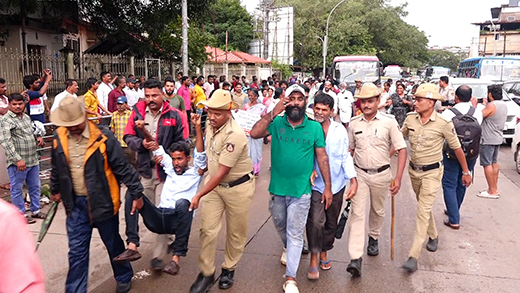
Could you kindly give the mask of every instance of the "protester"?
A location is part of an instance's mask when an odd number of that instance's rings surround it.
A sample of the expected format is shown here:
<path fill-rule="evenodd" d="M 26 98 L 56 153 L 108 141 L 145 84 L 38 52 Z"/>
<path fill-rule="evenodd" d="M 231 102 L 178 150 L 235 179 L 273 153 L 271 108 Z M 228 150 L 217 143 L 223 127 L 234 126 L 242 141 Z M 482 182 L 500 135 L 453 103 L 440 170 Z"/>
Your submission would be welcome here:
<path fill-rule="evenodd" d="M 203 83 L 204 85 L 204 80 L 203 76 L 198 76 L 200 77 L 196 78 L 196 82 L 191 94 L 191 97 L 192 103 L 197 110 L 198 110 L 197 114 L 201 115 L 202 119 L 202 122 L 203 130 L 204 132 L 207 115 L 207 114 L 204 109 L 204 106 L 200 103 L 205 100 L 206 102 L 207 98 L 202 87 Z"/>
<path fill-rule="evenodd" d="M 385 201 L 390 190 L 391 195 L 395 196 L 399 191 L 406 160 L 406 144 L 399 130 L 398 125 L 393 116 L 382 113 L 378 111 L 381 93 L 373 83 L 367 83 L 362 86 L 360 93 L 354 97 L 360 101 L 362 114 L 353 118 L 349 126 L 349 147 L 353 155 L 359 185 L 357 194 L 352 200 L 351 215 L 349 219 L 349 253 L 351 260 L 346 270 L 354 277 L 361 276 L 363 250 L 365 245 L 367 209 L 369 204 L 369 226 L 367 255 L 376 257 L 379 253 L 378 242 L 385 216 Z M 390 151 L 392 146 L 398 153 L 398 166 L 395 178 L 392 178 Z"/>
<path fill-rule="evenodd" d="M 345 83 L 341 83 L 340 86 L 340 91 L 337 96 L 338 96 L 338 105 L 340 120 L 346 129 L 348 129 L 348 126 L 353 115 L 353 108 L 354 98 L 352 94 L 347 88 Z"/>
<path fill-rule="evenodd" d="M 115 137 L 120 143 L 128 163 L 137 169 L 136 156 L 136 152 L 129 148 L 123 138 L 126 126 L 129 120 L 129 118 L 132 112 L 128 109 L 127 98 L 124 96 L 122 96 L 117 99 L 117 111 L 113 113 L 111 121 L 110 128 L 114 134 Z"/>
<path fill-rule="evenodd" d="M 183 98 L 175 93 L 175 85 L 174 81 L 172 77 L 167 77 L 165 80 L 164 88 L 165 92 L 165 97 L 169 102 L 172 107 L 177 109 L 182 112 L 185 116 L 187 115 L 186 110 L 185 102 Z"/>
<path fill-rule="evenodd" d="M 507 116 L 507 106 L 503 100 L 502 102 L 502 85 L 488 85 L 488 101 L 486 106 L 482 111 L 483 118 L 482 127 L 482 133 L 480 151 L 480 165 L 483 166 L 484 172 L 488 186 L 488 188 L 479 192 L 477 196 L 484 198 L 498 199 L 500 195 L 498 188 L 499 167 L 498 162 L 498 155 L 500 146 L 503 141 L 503 131 Z"/>
<path fill-rule="evenodd" d="M 87 93 L 84 94 L 83 98 L 88 118 L 99 118 L 92 122 L 99 124 L 101 120 L 102 116 L 100 112 L 110 116 L 112 113 L 108 111 L 100 104 L 96 94 L 99 86 L 99 82 L 94 78 L 88 78 L 86 84 L 88 89 Z"/>
<path fill-rule="evenodd" d="M 117 76 L 114 83 L 115 87 L 109 94 L 108 97 L 108 105 L 107 110 L 111 112 L 116 112 L 118 107 L 117 104 L 118 97 L 125 96 L 125 94 L 123 90 L 126 85 L 126 81 L 125 77 L 121 76 Z M 128 106 L 127 104 L 128 109 L 130 109 Z"/>
<path fill-rule="evenodd" d="M 34 136 L 30 117 L 24 113 L 25 109 L 25 102 L 24 98 L 21 94 L 15 93 L 9 96 L 9 109 L 7 113 L 0 118 L 0 144 L 5 151 L 7 169 L 10 181 L 10 187 L 11 203 L 26 217 L 27 223 L 31 224 L 36 222 L 33 218 L 45 219 L 46 215 L 40 211 L 40 181 L 39 174 L 40 170 L 37 152 L 37 147 L 45 146 L 42 136 Z M 23 190 L 24 182 L 28 188 L 30 199 L 30 206 L 31 214 L 26 214 L 25 202 L 24 197 Z"/>
<path fill-rule="evenodd" d="M 42 123 L 46 123 L 45 116 L 45 106 L 44 97 L 49 86 L 49 84 L 52 79 L 52 74 L 50 69 L 44 69 L 44 77 L 42 81 L 38 75 L 30 75 L 24 76 L 23 80 L 23 84 L 27 90 L 27 94 L 29 98 L 28 102 L 29 106 L 28 112 L 31 120 L 36 120 Z"/>
<path fill-rule="evenodd" d="M 230 92 L 223 90 L 216 90 L 209 101 L 202 101 L 202 104 L 208 108 L 209 127 L 207 129 L 205 142 L 207 151 L 209 175 L 204 185 L 193 198 L 189 210 L 197 209 L 201 200 L 204 207 L 202 210 L 200 234 L 201 249 L 199 257 L 199 267 L 201 271 L 190 289 L 191 293 L 207 291 L 214 281 L 216 244 L 221 225 L 221 218 L 226 212 L 226 240 L 225 255 L 219 282 L 219 289 L 227 289 L 233 286 L 236 267 L 242 256 L 247 239 L 247 232 L 249 220 L 249 208 L 255 189 L 255 181 L 252 171 L 253 167 L 248 152 L 246 136 L 244 132 L 231 116 L 231 110 L 239 108 L 237 104 L 232 101 Z"/>
<path fill-rule="evenodd" d="M 242 91 L 242 84 L 237 82 L 235 88 L 234 86 L 234 91 L 232 97 L 233 101 L 237 103 L 239 107 L 239 108 L 243 108 L 245 104 L 247 101 L 248 94 L 247 94 Z"/>
<path fill-rule="evenodd" d="M 65 292 L 87 292 L 88 278 L 89 250 L 93 227 L 97 229 L 111 259 L 124 251 L 124 244 L 119 234 L 119 228 L 120 184 L 124 183 L 134 201 L 142 201 L 143 188 L 139 181 L 138 173 L 126 161 L 120 145 L 110 131 L 98 128 L 96 124 L 91 122 L 86 119 L 84 106 L 78 100 L 72 97 L 66 97 L 60 103 L 57 109 L 52 112 L 50 119 L 58 128 L 54 133 L 52 153 L 51 188 L 51 200 L 62 200 L 67 214 L 66 223 L 69 248 L 69 269 L 66 282 Z M 133 272 L 130 262 L 116 263 L 112 261 L 111 264 L 117 284 L 117 292 L 126 292 L 130 291 Z"/>
<path fill-rule="evenodd" d="M 132 108 L 139 100 L 138 92 L 135 89 L 135 83 L 136 83 L 135 79 L 134 79 L 129 76 L 126 80 L 126 86 L 123 90 L 124 94 L 127 98 L 129 107 Z"/>
<path fill-rule="evenodd" d="M 148 79 L 144 84 L 145 100 L 136 104 L 128 120 L 125 130 L 123 139 L 131 150 L 137 152 L 137 160 L 138 170 L 144 190 L 145 195 L 151 203 L 155 205 L 160 202 L 160 198 L 166 176 L 164 169 L 153 160 L 152 152 L 159 144 L 168 150 L 173 143 L 186 139 L 183 132 L 185 127 L 182 121 L 181 113 L 164 101 L 161 82 L 155 79 Z M 138 260 L 141 256 L 137 249 L 139 245 L 138 224 L 138 213 L 131 215 L 132 199 L 127 193 L 125 204 L 125 213 L 126 231 L 128 248 L 123 255 L 117 259 L 131 260 Z M 162 249 L 165 245 L 156 245 L 151 262 L 151 269 L 161 271 L 165 265 L 161 259 L 167 251 Z M 136 120 L 144 120 L 147 131 L 157 138 L 157 142 L 145 139 L 143 132 L 136 127 Z M 168 241 L 169 235 L 157 235 L 157 243 Z"/>
<path fill-rule="evenodd" d="M 460 228 L 460 215 L 459 211 L 465 195 L 466 187 L 462 182 L 462 167 L 454 156 L 446 148 L 443 152 L 443 159 L 444 171 L 442 181 L 444 200 L 446 207 L 446 212 L 448 216 L 448 220 L 443 221 L 445 225 L 456 230 Z M 482 122 L 482 112 L 471 105 L 472 89 L 466 85 L 460 85 L 455 92 L 455 105 L 451 109 L 444 111 L 442 115 L 449 121 L 458 116 L 467 115 L 474 117 L 476 126 L 481 130 L 480 125 Z M 473 172 L 478 153 L 475 153 L 473 157 L 471 153 L 466 155 L 466 161 L 469 171 Z M 481 141 L 474 141 L 477 146 Z M 480 139 L 481 132 L 477 131 Z M 464 130 L 469 130 L 465 126 Z M 467 137 L 473 139 L 473 137 Z"/>
<path fill-rule="evenodd" d="M 262 159 L 263 145 L 263 138 L 253 139 L 247 132 L 249 151 L 249 155 L 252 161 L 253 165 L 253 175 L 258 176 L 260 171 Z M 258 101 L 259 97 L 257 89 L 250 89 L 248 95 L 249 102 L 245 104 L 243 109 L 248 112 L 254 115 L 263 116 L 266 112 L 267 107 Z M 240 84 L 236 85 L 240 87 Z"/>
<path fill-rule="evenodd" d="M 356 194 L 357 188 L 357 176 L 349 150 L 349 145 L 348 134 L 345 128 L 339 123 L 333 120 L 334 101 L 332 97 L 326 94 L 320 94 L 315 99 L 313 110 L 314 110 L 314 119 L 321 124 L 325 136 L 326 144 L 326 150 L 329 160 L 333 198 L 331 204 L 328 209 L 325 209 L 325 205 L 322 201 L 322 196 L 325 190 L 324 178 L 319 170 L 318 162 L 315 159 L 314 168 L 317 172 L 312 179 L 313 183 L 311 201 L 307 223 L 306 225 L 307 237 L 311 254 L 310 265 L 308 272 L 308 279 L 319 279 L 319 271 L 318 266 L 323 270 L 330 270 L 332 266 L 328 257 L 327 252 L 333 248 L 338 219 L 342 206 L 347 181 L 350 180 L 350 186 L 345 196 L 345 200 L 349 200 Z"/>
<path fill-rule="evenodd" d="M 204 92 L 207 98 L 208 97 L 212 94 L 212 93 L 214 90 L 214 81 L 213 83 L 214 76 L 212 75 L 208 75 L 207 82 L 205 82 L 203 86 Z"/>
<path fill-rule="evenodd" d="M 191 112 L 192 114 L 193 110 L 191 99 L 191 94 L 192 90 L 190 88 L 191 81 L 188 76 L 182 76 L 181 81 L 181 85 L 178 89 L 177 91 L 177 95 L 181 96 L 184 100 L 185 104 L 186 114 L 187 117 L 191 117 Z M 191 120 L 192 119 L 188 119 L 188 122 L 190 126 Z M 188 133 L 190 130 L 191 126 L 188 127 Z"/>
<path fill-rule="evenodd" d="M 313 170 L 314 157 L 316 156 L 320 171 L 324 178 L 325 186 L 321 201 L 325 203 L 325 209 L 329 208 L 332 200 L 331 181 L 328 157 L 325 151 L 325 143 L 323 131 L 318 122 L 309 120 L 305 114 L 307 102 L 304 89 L 296 84 L 286 90 L 287 97 L 276 105 L 273 111 L 263 116 L 261 120 L 256 123 L 251 131 L 251 138 L 258 139 L 271 135 L 275 138 L 271 141 L 271 179 L 269 189 L 271 196 L 269 207 L 276 228 L 282 240 L 285 249 L 282 255 L 281 261 L 286 263 L 286 281 L 283 286 L 284 291 L 289 293 L 298 292 L 296 280 L 296 275 L 303 247 L 303 236 L 311 201 L 311 185 L 309 179 Z M 282 111 L 286 111 L 284 117 L 277 117 Z"/>
<path fill-rule="evenodd" d="M 190 155 L 190 148 L 189 144 L 183 141 L 173 143 L 167 152 L 171 154 L 171 157 L 167 154 L 162 146 L 158 146 L 158 149 L 153 151 L 157 163 L 162 165 L 167 175 L 166 180 L 161 195 L 160 203 L 157 208 L 144 196 L 144 205 L 139 211 L 147 228 L 155 233 L 164 234 L 175 234 L 175 239 L 169 247 L 174 252 L 170 262 L 163 268 L 163 272 L 173 275 L 177 275 L 179 271 L 180 257 L 185 257 L 188 250 L 188 243 L 193 217 L 193 211 L 189 209 L 192 198 L 196 195 L 203 173 L 207 167 L 207 158 L 204 149 L 203 137 L 199 115 L 193 114 L 192 119 L 197 133 L 196 148 L 193 155 L 194 159 L 194 167 L 189 167 Z M 167 245 L 163 242 L 158 242 L 157 245 Z M 162 250 L 168 249 L 163 247 Z"/>
<path fill-rule="evenodd" d="M 72 97 L 77 98 L 77 93 L 79 89 L 79 87 L 77 81 L 73 79 L 67 79 L 65 82 L 66 89 L 57 95 L 55 97 L 51 108 L 51 112 L 53 112 L 58 106 L 62 99 L 69 95 L 74 96 Z"/>
<path fill-rule="evenodd" d="M 6 114 L 9 109 L 9 103 L 8 98 L 6 95 L 7 88 L 6 84 L 6 80 L 4 78 L 0 78 L 0 118 L 4 115 Z"/>
<path fill-rule="evenodd" d="M 391 101 L 392 100 L 391 104 L 392 108 L 391 109 L 391 113 L 397 121 L 401 128 L 406 118 L 408 113 L 413 110 L 413 103 L 412 98 L 405 94 L 405 87 L 401 84 L 397 84 L 395 93 L 390 96 Z"/>
<path fill-rule="evenodd" d="M 464 154 L 452 123 L 434 111 L 436 100 L 442 100 L 437 86 L 433 84 L 422 84 L 418 89 L 415 95 L 415 102 L 414 106 L 416 111 L 408 115 L 403 125 L 402 130 L 403 137 L 409 138 L 411 148 L 409 173 L 412 185 L 418 201 L 416 215 L 416 230 L 413 243 L 409 255 L 409 259 L 404 263 L 403 268 L 410 273 L 417 270 L 417 263 L 426 234 L 429 238 L 426 248 L 429 252 L 436 252 L 438 244 L 438 234 L 433 216 L 432 207 L 441 184 L 443 174 L 442 157 L 442 150 L 445 140 L 454 152 L 463 171 L 462 182 L 467 188 L 471 183 L 471 178 Z"/>
<path fill-rule="evenodd" d="M 18 211 L 11 205 L 2 199 L 0 199 L 0 288 L 0 292 L 14 292 L 45 293 L 44 282 L 44 273 L 40 262 L 38 256 L 35 251 L 33 236 L 26 225 L 26 219 L 20 215 Z"/>
<path fill-rule="evenodd" d="M 111 110 L 109 109 L 108 108 L 108 96 L 109 94 L 113 89 L 114 88 L 111 83 L 110 84 L 112 78 L 110 73 L 106 71 L 102 71 L 100 75 L 101 82 L 96 92 L 97 96 L 98 99 L 101 105 L 106 109 Z"/>

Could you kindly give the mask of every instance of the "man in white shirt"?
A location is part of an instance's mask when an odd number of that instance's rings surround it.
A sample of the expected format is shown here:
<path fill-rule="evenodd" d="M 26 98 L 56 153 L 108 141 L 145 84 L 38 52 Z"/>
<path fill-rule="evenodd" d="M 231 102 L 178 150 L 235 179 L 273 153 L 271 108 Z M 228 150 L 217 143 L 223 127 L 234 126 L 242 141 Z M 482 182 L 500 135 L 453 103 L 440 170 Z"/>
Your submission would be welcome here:
<path fill-rule="evenodd" d="M 332 97 L 334 101 L 333 117 L 335 117 L 338 113 L 338 97 L 336 93 L 334 92 L 332 83 L 331 82 L 327 80 L 324 85 L 323 92 L 324 93 Z"/>
<path fill-rule="evenodd" d="M 463 171 L 461 166 L 457 159 L 448 152 L 443 151 L 443 159 L 444 171 L 442 181 L 444 200 L 446 207 L 445 212 L 449 218 L 443 222 L 445 225 L 457 231 L 460 227 L 460 208 L 466 192 L 466 187 L 462 182 Z M 471 102 L 472 94 L 472 89 L 466 85 L 460 85 L 455 92 L 455 105 L 450 109 L 445 110 L 442 115 L 450 122 L 456 115 L 452 109 L 457 110 L 463 115 L 470 113 L 469 110 L 474 111 L 472 115 L 478 122 L 478 124 L 482 124 L 483 118 L 482 111 L 472 106 Z M 466 161 L 470 172 L 473 172 L 476 161 L 476 156 L 473 158 L 466 156 Z"/>
<path fill-rule="evenodd" d="M 103 71 L 100 76 L 102 81 L 99 86 L 96 92 L 96 94 L 101 105 L 106 109 L 108 109 L 108 96 L 110 92 L 114 89 L 113 85 L 109 82 L 111 82 L 111 75 L 109 72 Z"/>
<path fill-rule="evenodd" d="M 340 85 L 340 92 L 337 94 L 338 98 L 338 102 L 339 114 L 341 122 L 345 127 L 346 128 L 348 128 L 348 124 L 349 124 L 352 117 L 353 108 L 352 104 L 355 102 L 351 91 L 347 90 L 346 84 L 343 81 Z"/>
<path fill-rule="evenodd" d="M 178 274 L 180 257 L 185 257 L 188 250 L 188 243 L 194 211 L 189 209 L 192 199 L 197 193 L 202 176 L 207 169 L 207 158 L 204 148 L 204 143 L 200 115 L 192 114 L 191 120 L 196 130 L 196 147 L 193 152 L 194 166 L 190 167 L 189 162 L 191 158 L 189 144 L 184 141 L 174 142 L 166 152 L 161 145 L 153 152 L 155 161 L 161 164 L 167 176 L 161 193 L 160 202 L 157 207 L 147 198 L 143 196 L 144 206 L 133 205 L 131 215 L 138 208 L 146 227 L 152 232 L 159 234 L 167 240 L 171 234 L 175 234 L 175 239 L 170 246 L 173 251 L 171 261 L 162 268 L 163 272 L 173 275 Z M 137 260 L 140 255 L 136 250 L 127 249 L 113 260 L 119 262 Z M 165 254 L 168 250 L 167 241 L 157 241 L 154 245 L 154 249 Z"/>
<path fill-rule="evenodd" d="M 54 101 L 51 108 L 51 113 L 56 109 L 57 109 L 62 99 L 63 99 L 68 95 L 70 95 L 77 99 L 77 94 L 79 87 L 77 81 L 73 79 L 67 79 L 65 82 L 66 88 L 64 91 L 55 96 Z"/>
<path fill-rule="evenodd" d="M 131 78 L 127 78 L 126 81 L 126 86 L 123 90 L 127 99 L 128 106 L 132 107 L 137 103 L 139 99 L 137 91 L 134 88 L 135 83 L 135 79 Z"/>
<path fill-rule="evenodd" d="M 208 82 L 204 83 L 203 88 L 205 92 L 206 97 L 210 97 L 210 96 L 214 89 L 214 76 L 212 75 L 208 75 L 207 81 Z"/>

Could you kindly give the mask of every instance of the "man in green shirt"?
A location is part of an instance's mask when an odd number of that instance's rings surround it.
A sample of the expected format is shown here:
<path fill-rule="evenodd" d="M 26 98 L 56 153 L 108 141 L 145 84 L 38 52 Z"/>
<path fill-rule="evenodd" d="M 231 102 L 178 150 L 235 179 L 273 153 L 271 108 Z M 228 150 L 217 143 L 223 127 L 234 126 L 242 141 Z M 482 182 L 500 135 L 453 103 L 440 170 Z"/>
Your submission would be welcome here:
<path fill-rule="evenodd" d="M 169 101 L 170 105 L 175 108 L 182 112 L 186 115 L 186 109 L 184 99 L 175 93 L 175 82 L 172 77 L 168 77 L 165 79 L 164 90 L 165 94 L 165 98 Z"/>
<path fill-rule="evenodd" d="M 313 167 L 315 156 L 325 184 L 322 200 L 328 209 L 332 201 L 331 180 L 328 159 L 325 149 L 324 133 L 319 123 L 308 119 L 305 113 L 307 102 L 304 89 L 296 84 L 286 89 L 286 97 L 276 105 L 272 112 L 266 114 L 254 126 L 250 133 L 251 137 L 255 139 L 272 135 L 271 150 L 271 178 L 269 189 L 271 196 L 269 207 L 275 226 L 281 237 L 286 249 L 282 258 L 282 263 L 286 261 L 286 281 L 282 288 L 288 293 L 299 292 L 295 279 L 303 247 L 303 236 L 311 201 L 311 190 L 310 177 L 313 171 Z M 283 118 L 277 116 L 285 110 Z"/>

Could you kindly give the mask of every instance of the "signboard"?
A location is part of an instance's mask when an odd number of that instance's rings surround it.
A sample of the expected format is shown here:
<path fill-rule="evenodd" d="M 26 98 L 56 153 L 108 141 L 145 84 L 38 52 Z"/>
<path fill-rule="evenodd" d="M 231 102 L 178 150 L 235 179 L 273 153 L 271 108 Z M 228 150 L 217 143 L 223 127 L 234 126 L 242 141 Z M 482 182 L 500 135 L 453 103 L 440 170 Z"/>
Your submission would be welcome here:
<path fill-rule="evenodd" d="M 261 119 L 261 116 L 244 110 L 239 110 L 237 111 L 231 111 L 233 117 L 238 124 L 246 133 L 247 134 L 249 134 L 255 123 Z"/>

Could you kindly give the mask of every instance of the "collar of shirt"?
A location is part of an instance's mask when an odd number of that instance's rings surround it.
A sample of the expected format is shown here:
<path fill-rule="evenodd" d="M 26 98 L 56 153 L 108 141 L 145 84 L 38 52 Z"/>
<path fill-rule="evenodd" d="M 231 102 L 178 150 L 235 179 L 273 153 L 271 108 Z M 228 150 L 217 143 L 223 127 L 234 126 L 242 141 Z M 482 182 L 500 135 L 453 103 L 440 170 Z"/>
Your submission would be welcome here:
<path fill-rule="evenodd" d="M 379 120 L 381 119 L 381 115 L 380 111 L 377 111 L 377 112 L 373 119 L 372 120 L 376 119 Z M 364 113 L 361 118 L 361 120 L 363 120 L 367 122 L 369 122 L 365 117 Z"/>
<path fill-rule="evenodd" d="M 427 124 L 430 121 L 434 122 L 435 121 L 436 121 L 437 114 L 436 111 L 433 111 L 431 115 L 426 123 L 422 123 L 421 116 L 420 114 L 416 115 L 416 119 L 421 123 L 421 125 Z"/>
<path fill-rule="evenodd" d="M 154 116 L 159 115 L 163 112 L 164 104 L 164 100 L 163 103 L 161 106 L 161 107 L 158 112 L 158 113 Z M 153 114 L 149 107 L 147 106 L 145 110 L 145 113 L 150 113 L 152 116 Z"/>
<path fill-rule="evenodd" d="M 284 118 L 284 122 L 286 125 L 291 127 L 295 129 L 297 128 L 304 127 L 306 126 L 308 118 L 306 114 L 304 114 L 304 117 L 302 123 L 300 125 L 294 126 L 291 123 L 290 125 L 289 119 L 287 115 L 287 113 L 285 113 L 283 117 Z"/>
<path fill-rule="evenodd" d="M 212 136 L 213 137 L 217 134 L 222 131 L 223 133 L 223 131 L 227 126 L 231 126 L 232 120 L 234 119 L 230 118 L 227 122 L 223 124 L 220 128 L 213 133 Z M 211 130 L 213 129 L 212 127 Z"/>
<path fill-rule="evenodd" d="M 82 137 L 89 139 L 90 137 L 89 126 L 87 122 L 84 130 L 81 135 L 82 135 Z M 70 139 L 72 136 L 70 132 L 68 130 L 67 134 Z"/>

